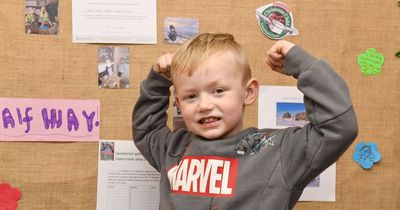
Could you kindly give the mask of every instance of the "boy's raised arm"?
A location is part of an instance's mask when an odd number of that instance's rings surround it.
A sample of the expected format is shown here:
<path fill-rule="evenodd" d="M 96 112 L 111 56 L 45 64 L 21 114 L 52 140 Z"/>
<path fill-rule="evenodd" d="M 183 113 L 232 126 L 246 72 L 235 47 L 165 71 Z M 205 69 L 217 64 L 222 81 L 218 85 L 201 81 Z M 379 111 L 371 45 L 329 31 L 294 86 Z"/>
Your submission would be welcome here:
<path fill-rule="evenodd" d="M 169 89 L 172 84 L 169 78 L 169 68 L 173 54 L 166 54 L 159 57 L 154 65 L 147 78 L 141 82 L 140 91 L 140 96 L 134 108 L 132 117 L 133 125 L 133 137 L 136 145 L 143 155 L 149 162 L 152 166 L 158 170 L 160 170 L 160 163 L 163 159 L 162 157 L 165 152 L 165 145 L 171 134 L 170 130 L 167 126 L 167 111 L 169 104 L 170 91 Z"/>
<path fill-rule="evenodd" d="M 355 114 L 352 105 L 349 90 L 345 82 L 332 68 L 326 61 L 316 59 L 301 48 L 285 41 L 279 41 L 267 52 L 267 63 L 273 70 L 298 78 L 297 87 L 304 95 L 304 102 L 307 114 L 311 122 L 302 128 L 290 128 L 286 131 L 285 138 L 281 145 L 281 150 L 282 170 L 289 188 L 295 190 L 298 188 L 304 187 L 316 176 L 337 160 L 351 144 L 357 136 L 358 128 Z"/>

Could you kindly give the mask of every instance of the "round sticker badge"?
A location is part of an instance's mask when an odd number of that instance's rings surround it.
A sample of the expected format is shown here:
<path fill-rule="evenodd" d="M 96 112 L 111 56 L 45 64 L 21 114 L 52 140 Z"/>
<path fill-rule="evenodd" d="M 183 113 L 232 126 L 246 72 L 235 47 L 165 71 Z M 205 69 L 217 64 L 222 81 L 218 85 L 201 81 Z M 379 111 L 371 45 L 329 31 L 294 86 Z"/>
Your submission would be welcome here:
<path fill-rule="evenodd" d="M 260 7 L 256 9 L 256 16 L 258 20 L 258 23 L 263 34 L 268 37 L 272 39 L 280 39 L 288 35 L 298 35 L 298 30 L 294 28 L 293 23 L 293 17 L 290 8 L 285 4 L 281 2 L 275 2 L 270 4 Z"/>

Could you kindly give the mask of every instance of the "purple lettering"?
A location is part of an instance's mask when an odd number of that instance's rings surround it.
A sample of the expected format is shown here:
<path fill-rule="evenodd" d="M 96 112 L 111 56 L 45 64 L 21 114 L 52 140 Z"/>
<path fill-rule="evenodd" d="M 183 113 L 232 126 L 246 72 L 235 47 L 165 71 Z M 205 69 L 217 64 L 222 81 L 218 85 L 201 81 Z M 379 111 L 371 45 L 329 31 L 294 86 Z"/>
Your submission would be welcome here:
<path fill-rule="evenodd" d="M 8 128 L 8 127 L 10 123 L 12 129 L 13 128 L 15 127 L 15 123 L 11 113 L 10 112 L 8 108 L 6 108 L 2 111 L 2 115 L 4 128 Z"/>
<path fill-rule="evenodd" d="M 33 109 L 31 107 L 27 107 L 25 110 L 25 117 L 23 118 L 23 122 L 26 122 L 27 126 L 27 130 L 26 128 L 25 133 L 28 133 L 30 130 L 30 121 L 34 120 L 33 119 L 33 117 L 30 117 L 28 114 L 29 111 Z"/>
<path fill-rule="evenodd" d="M 79 128 L 79 122 L 73 110 L 74 109 L 68 109 L 67 114 L 68 130 L 69 131 L 73 130 L 72 129 L 72 126 L 74 126 L 74 130 L 78 130 Z"/>
<path fill-rule="evenodd" d="M 93 119 L 95 115 L 95 112 L 93 112 L 88 116 L 86 112 L 87 111 L 82 111 L 83 116 L 86 118 L 87 122 L 87 128 L 89 132 L 91 132 L 93 128 Z"/>
<path fill-rule="evenodd" d="M 23 123 L 22 118 L 21 112 L 19 108 L 16 108 L 18 117 L 19 124 L 22 124 Z"/>
<path fill-rule="evenodd" d="M 43 108 L 41 112 L 45 128 L 46 128 L 47 131 L 51 125 L 51 129 L 54 129 L 55 125 L 57 128 L 61 127 L 62 123 L 62 111 L 60 110 L 58 110 L 58 120 L 57 117 L 57 112 L 55 109 L 51 109 L 50 112 L 50 119 L 48 116 L 47 108 Z"/>

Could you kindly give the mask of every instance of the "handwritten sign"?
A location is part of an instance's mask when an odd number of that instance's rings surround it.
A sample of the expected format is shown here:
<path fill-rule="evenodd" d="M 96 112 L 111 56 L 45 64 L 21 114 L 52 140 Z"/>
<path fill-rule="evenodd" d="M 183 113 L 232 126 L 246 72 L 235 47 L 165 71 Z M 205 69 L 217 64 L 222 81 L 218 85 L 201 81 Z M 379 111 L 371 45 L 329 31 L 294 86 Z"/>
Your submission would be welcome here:
<path fill-rule="evenodd" d="M 17 98 L 0 98 L 0 141 L 86 141 L 91 140 L 95 141 L 99 140 L 100 112 L 100 104 L 98 100 L 78 100 L 56 99 L 39 99 Z"/>

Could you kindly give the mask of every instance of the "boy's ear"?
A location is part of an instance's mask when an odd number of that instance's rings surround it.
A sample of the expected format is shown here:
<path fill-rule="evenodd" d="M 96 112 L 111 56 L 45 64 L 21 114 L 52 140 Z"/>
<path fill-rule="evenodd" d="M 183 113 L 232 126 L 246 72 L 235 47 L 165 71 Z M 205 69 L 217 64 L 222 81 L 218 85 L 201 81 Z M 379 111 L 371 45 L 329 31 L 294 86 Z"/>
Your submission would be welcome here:
<path fill-rule="evenodd" d="M 181 108 L 179 100 L 177 96 L 175 94 L 175 98 L 174 96 L 176 105 L 179 109 Z"/>
<path fill-rule="evenodd" d="M 251 78 L 247 83 L 245 88 L 246 88 L 245 96 L 244 105 L 250 105 L 254 103 L 257 98 L 259 90 L 259 82 L 255 78 Z"/>

